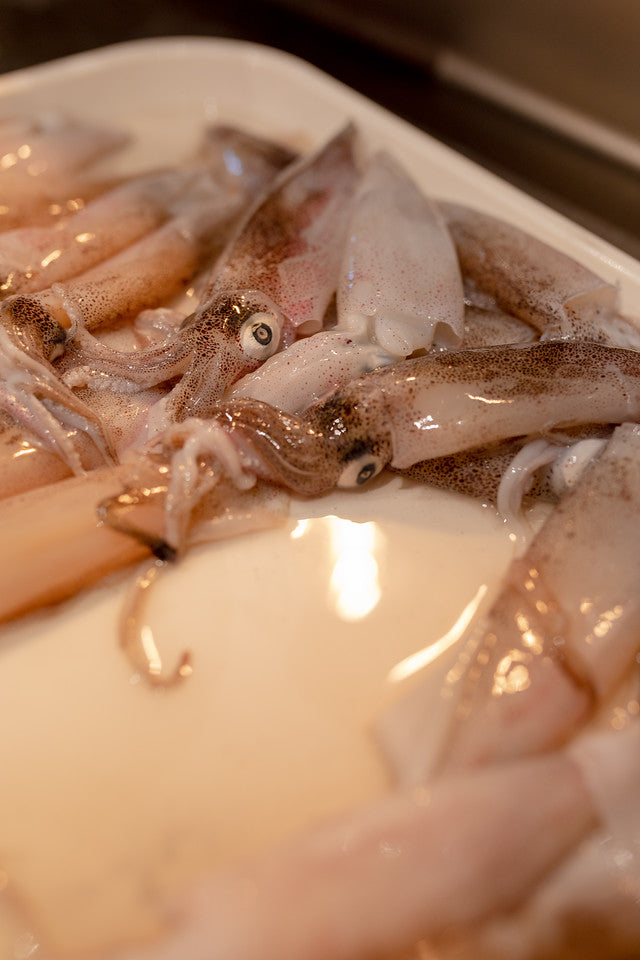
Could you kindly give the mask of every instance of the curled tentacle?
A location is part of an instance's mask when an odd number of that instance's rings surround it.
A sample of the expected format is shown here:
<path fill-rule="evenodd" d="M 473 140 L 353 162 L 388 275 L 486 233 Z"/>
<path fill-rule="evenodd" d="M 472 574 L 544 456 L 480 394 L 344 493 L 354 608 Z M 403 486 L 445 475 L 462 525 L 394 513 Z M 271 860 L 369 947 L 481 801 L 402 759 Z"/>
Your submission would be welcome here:
<path fill-rule="evenodd" d="M 125 491 L 104 501 L 100 507 L 100 515 L 111 528 L 127 534 L 150 548 L 155 555 L 154 559 L 143 564 L 132 586 L 121 622 L 120 635 L 121 645 L 132 665 L 153 686 L 167 687 L 183 681 L 193 673 L 194 665 L 191 651 L 185 650 L 174 667 L 167 670 L 144 612 L 154 585 L 167 563 L 175 557 L 176 521 L 165 508 L 175 494 L 170 483 L 152 488 L 127 486 Z M 189 495 L 189 514 L 182 517 L 180 547 L 253 533 L 282 524 L 288 518 L 288 499 L 282 490 L 267 484 L 252 484 L 240 488 L 215 466 L 216 476 L 206 489 L 201 488 L 197 496 Z M 183 455 L 180 466 L 172 459 L 171 470 L 180 472 L 185 460 Z M 212 449 L 204 450 L 201 444 L 199 455 L 211 455 Z M 219 447 L 214 447 L 214 453 L 219 453 Z"/>
<path fill-rule="evenodd" d="M 155 643 L 151 629 L 143 620 L 143 609 L 148 599 L 148 594 L 160 575 L 166 561 L 156 557 L 150 562 L 146 560 L 138 573 L 132 586 L 121 618 L 120 641 L 126 656 L 139 673 L 153 686 L 164 687 L 172 686 L 190 676 L 192 671 L 190 654 L 186 650 L 180 657 L 177 664 L 169 672 L 165 668 L 162 657 Z"/>

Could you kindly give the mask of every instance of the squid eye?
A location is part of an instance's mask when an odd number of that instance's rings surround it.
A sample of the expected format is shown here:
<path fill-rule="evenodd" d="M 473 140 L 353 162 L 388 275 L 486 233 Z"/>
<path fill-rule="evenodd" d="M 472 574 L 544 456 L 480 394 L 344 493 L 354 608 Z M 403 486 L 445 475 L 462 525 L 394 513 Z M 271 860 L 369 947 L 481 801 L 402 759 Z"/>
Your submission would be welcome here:
<path fill-rule="evenodd" d="M 278 348 L 280 337 L 280 328 L 272 314 L 264 312 L 257 312 L 250 315 L 240 328 L 239 337 L 243 351 L 250 358 L 256 360 L 264 360 L 271 356 Z"/>
<path fill-rule="evenodd" d="M 377 475 L 385 465 L 380 458 L 370 452 L 364 452 L 348 462 L 342 472 L 337 482 L 337 486 L 343 488 L 352 488 L 361 486 Z"/>

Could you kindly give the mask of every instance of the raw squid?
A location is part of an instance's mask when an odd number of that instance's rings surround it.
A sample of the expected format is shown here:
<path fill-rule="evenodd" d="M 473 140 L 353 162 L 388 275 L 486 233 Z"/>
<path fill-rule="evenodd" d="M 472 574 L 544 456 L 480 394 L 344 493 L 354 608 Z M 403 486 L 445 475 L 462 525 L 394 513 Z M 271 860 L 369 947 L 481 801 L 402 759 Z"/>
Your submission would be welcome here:
<path fill-rule="evenodd" d="M 640 427 L 627 423 L 618 427 L 604 449 L 584 470 L 579 481 L 551 513 L 523 555 L 512 562 L 501 589 L 485 615 L 479 618 L 470 632 L 459 661 L 447 676 L 445 700 L 458 703 L 450 732 L 441 745 L 439 762 L 427 747 L 421 750 L 420 737 L 402 738 L 403 723 L 417 729 L 411 710 L 422 711 L 419 692 L 411 694 L 407 707 L 397 706 L 383 730 L 400 779 L 406 783 L 424 780 L 435 768 L 447 770 L 519 757 L 560 747 L 588 720 L 628 674 L 640 649 L 637 632 L 638 521 L 640 517 Z M 394 713 L 400 719 L 397 728 L 392 721 Z"/>
<path fill-rule="evenodd" d="M 135 213 L 130 204 L 145 202 L 135 230 L 149 220 L 149 205 L 160 225 L 93 268 L 37 293 L 8 297 L 0 309 L 4 339 L 7 335 L 20 348 L 17 354 L 9 344 L 0 400 L 6 411 L 13 414 L 76 472 L 82 472 L 82 463 L 67 436 L 68 427 L 83 421 L 107 461 L 113 457 L 113 447 L 107 431 L 91 408 L 73 393 L 73 387 L 99 384 L 114 374 L 129 384 L 141 378 L 143 388 L 184 373 L 190 354 L 181 338 L 173 337 L 165 349 L 124 353 L 99 343 L 89 331 L 135 316 L 139 312 L 162 303 L 183 288 L 208 261 L 251 196 L 293 156 L 288 150 L 227 128 L 214 129 L 209 136 L 199 164 L 182 171 L 142 179 L 118 189 L 102 199 L 95 214 L 114 244 L 114 234 L 104 222 L 105 210 L 111 218 L 128 209 L 129 219 Z M 50 363 L 66 350 L 68 355 L 54 370 Z M 157 192 L 161 189 L 165 211 L 162 216 Z M 232 165 L 227 171 L 223 157 Z M 67 385 L 61 380 L 67 370 Z"/>
<path fill-rule="evenodd" d="M 38 222 L 48 222 L 52 217 L 77 208 L 73 203 L 68 208 L 65 201 L 78 197 L 79 175 L 95 161 L 116 150 L 122 149 L 128 142 L 128 136 L 118 131 L 58 118 L 53 118 L 31 129 L 20 129 L 14 126 L 3 147 L 0 159 L 0 230 Z M 89 195 L 101 187 L 87 183 Z"/>
<path fill-rule="evenodd" d="M 395 358 L 406 357 L 417 349 L 428 349 L 434 340 L 449 345 L 459 345 L 463 335 L 464 313 L 462 281 L 454 247 L 438 209 L 388 154 L 378 154 L 369 162 L 360 187 L 351 218 L 337 297 L 338 326 L 360 336 L 366 330 L 370 339 Z"/>
<path fill-rule="evenodd" d="M 620 684 L 639 652 L 636 572 L 640 567 L 636 524 L 640 514 L 640 428 L 627 423 L 616 430 L 612 439 L 570 495 L 565 497 L 548 519 L 522 558 L 514 565 L 483 626 L 461 694 L 459 728 L 446 745 L 442 760 L 448 767 L 550 749 L 568 739 L 577 725 Z"/>
<path fill-rule="evenodd" d="M 255 471 L 300 493 L 315 495 L 336 486 L 359 486 L 388 466 L 403 469 L 430 457 L 441 457 L 476 446 L 479 435 L 490 443 L 513 437 L 536 434 L 555 427 L 568 427 L 588 423 L 614 423 L 636 418 L 640 412 L 640 366 L 637 352 L 584 342 L 556 341 L 441 353 L 404 361 L 364 376 L 299 417 L 285 416 L 267 405 L 240 400 L 221 409 L 220 419 L 237 438 L 238 445 L 248 444 L 247 460 L 256 455 Z"/>
<path fill-rule="evenodd" d="M 471 288 L 491 297 L 500 308 L 522 319 L 540 331 L 547 338 L 581 338 L 637 348 L 640 344 L 638 330 L 618 314 L 618 289 L 563 253 L 514 226 L 480 211 L 458 204 L 441 202 L 440 206 L 455 244 L 463 274 Z"/>
<path fill-rule="evenodd" d="M 309 334 L 319 330 L 336 285 L 336 275 L 347 218 L 358 175 L 354 154 L 355 129 L 347 127 L 312 157 L 301 160 L 298 165 L 285 171 L 272 190 L 244 221 L 213 270 L 198 309 L 184 325 L 180 334 L 191 355 L 190 366 L 167 401 L 171 418 L 181 420 L 188 416 L 206 416 L 227 387 L 294 339 L 297 329 Z"/>

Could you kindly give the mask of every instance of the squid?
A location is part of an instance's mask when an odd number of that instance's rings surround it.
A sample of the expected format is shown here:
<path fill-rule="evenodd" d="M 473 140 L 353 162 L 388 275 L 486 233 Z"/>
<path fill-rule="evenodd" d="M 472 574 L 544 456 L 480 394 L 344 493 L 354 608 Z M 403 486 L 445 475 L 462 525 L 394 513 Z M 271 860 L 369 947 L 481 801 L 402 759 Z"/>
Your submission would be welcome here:
<path fill-rule="evenodd" d="M 355 156 L 355 129 L 349 125 L 313 156 L 302 159 L 298 165 L 285 171 L 267 196 L 247 216 L 212 271 L 197 310 L 182 326 L 180 336 L 191 356 L 189 367 L 166 402 L 171 419 L 180 421 L 189 416 L 207 416 L 227 387 L 294 340 L 299 333 L 310 334 L 319 331 L 335 289 L 339 258 L 352 198 L 359 174 Z"/>
<path fill-rule="evenodd" d="M 81 421 L 107 463 L 115 457 L 114 446 L 100 418 L 75 392 L 73 388 L 102 383 L 114 368 L 129 384 L 139 370 L 152 384 L 184 373 L 190 355 L 181 340 L 172 340 L 162 353 L 162 369 L 155 379 L 150 353 L 158 355 L 158 349 L 136 353 L 115 350 L 97 341 L 91 331 L 134 317 L 139 312 L 158 305 L 179 292 L 205 266 L 253 193 L 261 191 L 266 181 L 293 158 L 289 150 L 225 127 L 210 132 L 200 158 L 183 170 L 153 175 L 127 183 L 86 208 L 83 215 L 59 226 L 61 230 L 87 239 L 86 226 L 101 230 L 109 245 L 123 248 L 83 272 L 54 283 L 48 289 L 8 296 L 0 306 L 1 334 L 6 346 L 0 405 L 66 462 L 73 472 L 81 473 L 85 465 L 66 434 Z M 123 214 L 128 226 L 119 230 L 109 226 L 112 217 Z M 74 274 L 72 254 L 61 254 L 66 273 Z M 136 242 L 125 244 L 123 239 L 133 240 L 136 232 L 142 234 Z M 105 253 L 105 243 L 100 243 L 95 252 Z"/>
<path fill-rule="evenodd" d="M 470 299 L 478 297 L 481 305 L 490 302 L 534 327 L 546 338 L 578 338 L 634 348 L 640 347 L 640 339 L 637 328 L 620 314 L 618 289 L 569 256 L 513 225 L 483 212 L 460 204 L 442 201 L 439 205 L 456 248 Z"/>
<path fill-rule="evenodd" d="M 120 493 L 103 498 L 102 521 L 141 540 L 149 551 L 179 553 L 188 545 L 190 512 L 197 503 L 198 483 L 187 496 L 179 484 L 203 473 L 208 491 L 220 476 L 233 476 L 239 489 L 248 489 L 255 483 L 276 485 L 298 496 L 316 496 L 337 487 L 357 489 L 377 476 L 387 466 L 403 471 L 422 461 L 476 448 L 478 435 L 492 442 L 543 433 L 553 427 L 619 423 L 640 418 L 640 363 L 637 352 L 593 343 L 555 341 L 433 354 L 399 362 L 365 375 L 299 414 L 287 414 L 263 402 L 245 398 L 220 403 L 210 420 L 191 418 L 155 438 L 128 463 L 129 477 L 118 473 Z M 16 562 L 11 574 L 24 584 L 24 604 L 37 604 L 42 588 Z M 164 505 L 169 491 L 172 521 L 168 532 Z M 178 468 L 174 455 L 189 453 L 188 467 Z M 71 564 L 66 571 L 67 589 L 71 589 L 76 574 Z M 153 516 L 153 529 L 149 531 L 139 518 Z M 13 601 L 19 592 L 16 585 L 6 596 Z M 96 524 L 91 513 L 84 523 Z"/>
<path fill-rule="evenodd" d="M 464 301 L 462 281 L 455 249 L 439 209 L 388 154 L 382 152 L 371 159 L 363 176 L 351 217 L 337 294 L 337 326 L 357 334 L 368 333 L 368 337 L 396 359 L 406 357 L 417 349 L 428 350 L 434 341 L 451 346 L 461 343 L 464 326 Z"/>
<path fill-rule="evenodd" d="M 473 646 L 470 666 L 460 684 L 460 704 L 453 732 L 443 747 L 442 763 L 451 768 L 540 752 L 564 744 L 625 678 L 640 651 L 637 630 L 639 612 L 637 601 L 638 542 L 636 524 L 640 511 L 636 491 L 640 490 L 640 428 L 633 423 L 618 427 L 609 443 L 586 471 L 574 490 L 555 508 L 522 557 L 513 564 Z"/>
<path fill-rule="evenodd" d="M 483 349 L 451 351 L 405 360 L 363 376 L 299 416 L 285 415 L 268 405 L 246 399 L 222 407 L 218 415 L 258 474 L 304 495 L 318 495 L 336 486 L 360 486 L 389 466 L 402 470 L 428 458 L 447 456 L 476 446 L 479 435 L 488 443 L 544 432 L 552 428 L 601 423 L 619 423 L 638 418 L 640 411 L 640 365 L 638 352 L 586 342 L 560 340 Z"/>
<path fill-rule="evenodd" d="M 623 423 L 614 430 L 610 439 L 601 441 L 575 483 L 551 512 L 522 555 L 515 557 L 488 610 L 476 619 L 460 646 L 459 662 L 448 672 L 443 697 L 455 706 L 449 728 L 434 757 L 426 729 L 416 736 L 422 704 L 420 687 L 393 709 L 380 730 L 398 778 L 404 783 L 419 782 L 440 772 L 490 764 L 562 747 L 616 695 L 624 699 L 624 679 L 630 675 L 640 648 L 637 631 L 637 524 L 640 514 L 638 475 L 640 468 L 640 428 L 634 423 Z M 411 726 L 412 737 L 404 736 Z"/>
<path fill-rule="evenodd" d="M 86 197 L 102 189 L 99 182 L 81 182 L 80 177 L 92 164 L 113 152 L 124 148 L 129 141 L 128 135 L 119 131 L 88 124 L 53 117 L 41 122 L 9 122 L 2 137 L 0 164 L 0 231 L 27 224 L 44 223 L 77 209 Z"/>

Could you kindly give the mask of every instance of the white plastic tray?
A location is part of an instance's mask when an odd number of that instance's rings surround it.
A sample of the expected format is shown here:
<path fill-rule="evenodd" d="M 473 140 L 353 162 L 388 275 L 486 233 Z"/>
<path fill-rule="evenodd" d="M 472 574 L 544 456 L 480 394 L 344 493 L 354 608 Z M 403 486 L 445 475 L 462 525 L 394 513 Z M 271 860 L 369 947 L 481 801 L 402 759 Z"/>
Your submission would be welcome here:
<path fill-rule="evenodd" d="M 183 564 L 165 574 L 150 599 L 148 620 L 169 663 L 186 646 L 193 651 L 195 675 L 179 689 L 152 692 L 137 678 L 117 647 L 117 625 L 127 578 L 114 580 L 58 608 L 3 629 L 0 650 L 0 764 L 0 879 L 6 874 L 6 904 L 0 900 L 0 956 L 7 956 L 31 934 L 59 957 L 87 954 L 92 948 L 157 932 L 156 900 L 204 870 L 386 789 L 386 775 L 370 736 L 371 723 L 410 683 L 389 680 L 392 666 L 442 636 L 481 588 L 494 586 L 514 549 L 492 511 L 474 502 L 392 480 L 363 493 L 333 495 L 294 508 L 292 522 L 281 529 L 195 550 Z M 485 207 L 566 250 L 621 286 L 624 309 L 640 315 L 640 267 L 636 262 L 305 63 L 272 49 L 226 40 L 177 39 L 138 42 L 100 50 L 0 78 L 0 115 L 53 109 L 123 127 L 134 133 L 134 145 L 119 161 L 126 170 L 180 160 L 194 146 L 204 123 L 222 119 L 310 148 L 352 118 L 370 143 L 391 149 L 428 192 Z"/>

